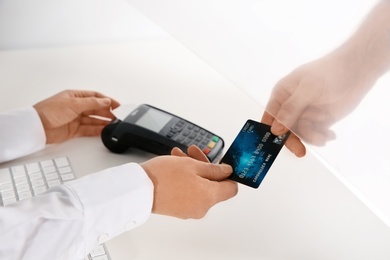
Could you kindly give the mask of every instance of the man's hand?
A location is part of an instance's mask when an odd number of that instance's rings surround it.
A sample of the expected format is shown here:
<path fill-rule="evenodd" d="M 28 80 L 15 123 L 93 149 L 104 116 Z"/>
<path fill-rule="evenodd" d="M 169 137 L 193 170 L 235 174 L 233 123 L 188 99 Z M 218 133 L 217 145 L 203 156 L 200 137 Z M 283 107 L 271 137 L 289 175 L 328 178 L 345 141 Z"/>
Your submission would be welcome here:
<path fill-rule="evenodd" d="M 198 219 L 204 217 L 205 215 L 212 206 L 220 202 L 234 197 L 238 191 L 237 183 L 226 179 L 232 172 L 231 166 L 222 164 L 213 164 L 197 160 L 186 155 L 178 149 L 174 149 L 171 153 L 177 156 L 160 156 L 152 159 L 141 164 L 144 169 L 154 184 L 154 201 L 152 211 L 153 213 L 177 217 L 184 219 L 193 218 Z M 189 155 L 202 160 L 202 156 L 198 157 L 200 155 L 193 146 L 191 154 Z"/>
<path fill-rule="evenodd" d="M 330 129 L 332 125 L 347 115 L 356 108 L 365 95 L 374 85 L 377 79 L 390 69 L 390 43 L 389 39 L 390 21 L 390 1 L 384 0 L 379 2 L 371 11 L 355 33 L 344 43 L 328 55 L 299 67 L 276 84 L 261 122 L 271 125 L 271 132 L 276 135 L 284 134 L 290 129 L 293 133 L 286 142 L 286 146 L 299 157 L 305 156 L 305 147 L 301 141 L 316 145 L 323 145 L 328 141 L 335 138 L 335 133 Z"/>
<path fill-rule="evenodd" d="M 106 96 L 100 93 L 92 91 L 66 90 L 55 95 L 38 103 L 33 106 L 37 112 L 42 122 L 45 131 L 47 144 L 62 142 L 74 137 L 83 136 L 96 136 L 100 134 L 104 126 L 108 124 L 110 120 L 115 118 L 109 109 L 118 107 L 119 103 L 113 99 Z M 106 120 L 102 120 L 101 118 L 106 118 Z"/>
<path fill-rule="evenodd" d="M 284 134 L 290 129 L 293 133 L 286 142 L 286 147 L 290 149 L 296 156 L 300 157 L 305 155 L 305 147 L 301 141 L 320 146 L 335 138 L 335 133 L 330 129 L 332 125 L 350 113 L 358 104 L 375 82 L 372 78 L 366 77 L 367 73 L 362 73 L 358 61 L 354 61 L 353 56 L 341 51 L 337 51 L 322 58 L 301 66 L 285 77 L 278 82 L 273 90 L 272 94 L 262 118 L 262 122 L 271 125 L 271 130 L 273 134 L 278 135 Z"/>

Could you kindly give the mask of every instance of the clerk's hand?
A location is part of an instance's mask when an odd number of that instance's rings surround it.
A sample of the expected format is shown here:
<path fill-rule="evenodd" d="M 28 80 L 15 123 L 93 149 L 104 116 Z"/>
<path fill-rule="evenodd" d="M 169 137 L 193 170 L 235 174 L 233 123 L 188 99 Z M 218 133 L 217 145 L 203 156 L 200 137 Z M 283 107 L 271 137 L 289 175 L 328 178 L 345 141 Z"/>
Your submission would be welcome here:
<path fill-rule="evenodd" d="M 231 166 L 224 164 L 214 164 L 197 160 L 186 155 L 178 150 L 172 152 L 177 156 L 160 156 L 152 159 L 141 164 L 144 169 L 154 184 L 154 200 L 152 210 L 153 213 L 177 217 L 183 219 L 193 218 L 198 219 L 204 217 L 211 207 L 220 202 L 234 197 L 238 191 L 237 183 L 226 179 L 232 172 Z M 200 154 L 195 154 L 196 157 Z"/>
<path fill-rule="evenodd" d="M 177 147 L 174 147 L 171 151 L 171 155 L 185 157 L 190 157 L 199 161 L 208 162 L 210 162 L 208 158 L 204 152 L 198 147 L 194 145 L 191 145 L 187 150 L 187 154 Z"/>
<path fill-rule="evenodd" d="M 47 144 L 62 142 L 74 137 L 85 136 L 96 136 L 100 134 L 104 126 L 108 124 L 110 120 L 115 118 L 109 109 L 118 107 L 119 103 L 113 99 L 94 91 L 67 90 L 57 94 L 38 103 L 33 106 L 37 112 L 42 122 L 45 131 Z M 107 120 L 102 120 L 103 117 Z"/>

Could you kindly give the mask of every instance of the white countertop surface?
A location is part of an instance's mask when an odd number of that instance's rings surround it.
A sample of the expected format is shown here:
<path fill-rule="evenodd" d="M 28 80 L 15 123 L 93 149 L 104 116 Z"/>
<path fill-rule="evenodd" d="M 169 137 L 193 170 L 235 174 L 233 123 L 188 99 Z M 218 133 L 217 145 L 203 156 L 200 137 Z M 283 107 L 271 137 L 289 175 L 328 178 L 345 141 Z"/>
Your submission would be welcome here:
<path fill-rule="evenodd" d="M 153 214 L 147 223 L 106 243 L 113 260 L 122 259 L 148 260 L 153 259 L 185 260 L 212 259 L 287 259 L 291 260 L 334 259 L 340 260 L 347 259 L 390 259 L 390 229 L 310 153 L 305 158 L 297 159 L 284 148 L 258 189 L 249 188 L 241 185 L 237 196 L 212 208 L 204 219 L 186 221 Z M 149 103 L 195 122 L 223 137 L 228 147 L 247 118 L 260 119 L 263 111 L 262 107 L 246 94 L 237 88 L 192 53 L 172 39 L 162 40 L 135 40 L 127 43 L 91 45 L 57 48 L 5 51 L 0 52 L 0 111 L 33 104 L 40 100 L 67 88 L 92 89 L 102 92 L 117 99 L 123 103 Z M 59 156 L 68 156 L 78 177 L 89 174 L 104 168 L 131 161 L 142 162 L 153 155 L 132 149 L 120 155 L 110 153 L 103 145 L 99 138 L 78 138 L 59 145 L 49 146 L 41 152 L 4 164 L 4 166 Z"/>

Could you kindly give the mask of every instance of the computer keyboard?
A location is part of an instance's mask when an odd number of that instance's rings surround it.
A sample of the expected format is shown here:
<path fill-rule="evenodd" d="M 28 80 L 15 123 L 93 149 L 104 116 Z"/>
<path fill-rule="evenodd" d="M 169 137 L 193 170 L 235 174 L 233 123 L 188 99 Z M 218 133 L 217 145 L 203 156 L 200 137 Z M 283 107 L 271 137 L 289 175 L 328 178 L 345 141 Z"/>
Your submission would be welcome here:
<path fill-rule="evenodd" d="M 59 185 L 65 182 L 76 178 L 71 165 L 67 157 L 61 157 L 57 158 L 51 159 L 3 168 L 0 169 L 0 203 L 2 206 L 6 206 L 21 200 L 35 196 L 45 192 L 52 187 Z M 110 256 L 105 245 L 101 244 L 90 253 L 84 260 L 111 260 Z"/>

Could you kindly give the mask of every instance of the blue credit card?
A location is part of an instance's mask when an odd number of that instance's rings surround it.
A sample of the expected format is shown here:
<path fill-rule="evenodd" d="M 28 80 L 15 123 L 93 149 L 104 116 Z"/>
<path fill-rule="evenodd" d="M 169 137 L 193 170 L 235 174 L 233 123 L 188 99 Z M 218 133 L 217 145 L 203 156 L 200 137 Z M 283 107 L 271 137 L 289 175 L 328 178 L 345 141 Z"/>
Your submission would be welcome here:
<path fill-rule="evenodd" d="M 224 156 L 221 160 L 221 163 L 225 163 L 231 165 L 233 169 L 233 174 L 228 178 L 230 179 L 254 188 L 258 188 L 283 146 L 289 135 L 289 133 L 279 136 L 273 135 L 270 130 L 270 126 L 252 120 L 248 120 L 243 127 Z"/>

